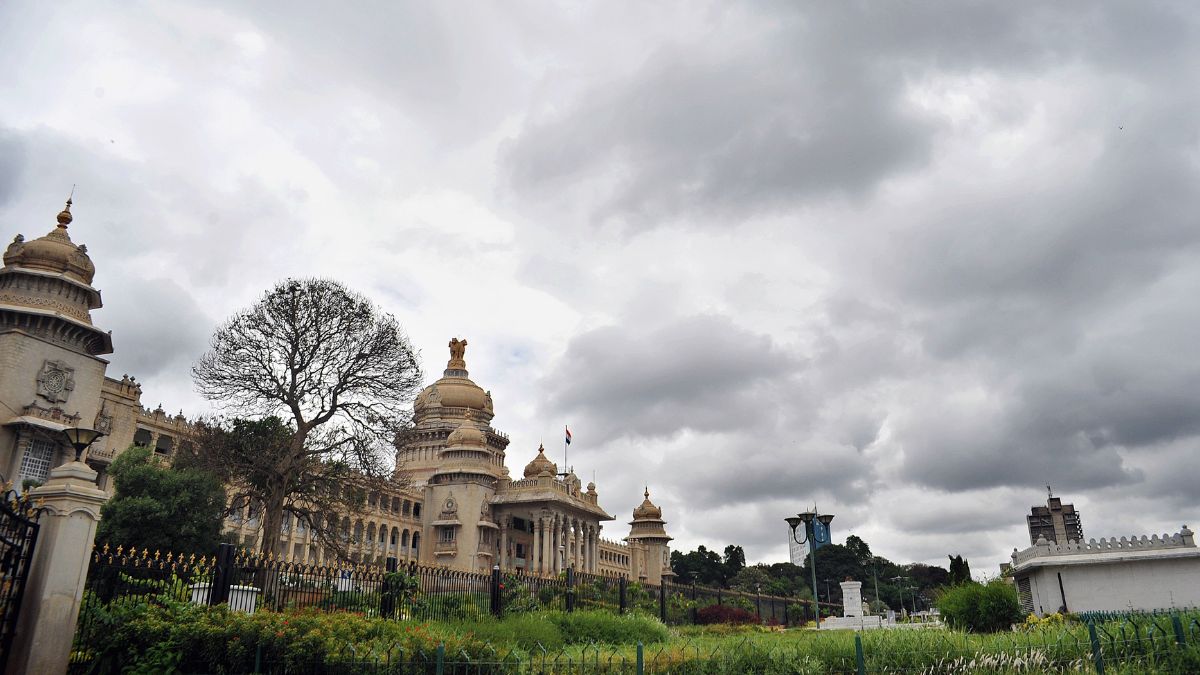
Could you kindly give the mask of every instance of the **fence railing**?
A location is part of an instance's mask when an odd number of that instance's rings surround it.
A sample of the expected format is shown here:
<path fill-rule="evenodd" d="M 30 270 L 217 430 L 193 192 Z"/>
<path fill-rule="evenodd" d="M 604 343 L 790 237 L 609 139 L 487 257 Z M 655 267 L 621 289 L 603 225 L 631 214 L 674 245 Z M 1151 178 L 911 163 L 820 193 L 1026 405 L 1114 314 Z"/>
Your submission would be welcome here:
<path fill-rule="evenodd" d="M 222 544 L 215 555 L 183 555 L 105 546 L 94 551 L 87 580 L 81 621 L 88 619 L 88 605 L 160 592 L 169 585 L 178 595 L 203 604 L 229 603 L 233 608 L 252 611 L 259 607 L 276 611 L 304 608 L 361 612 L 368 615 L 429 620 L 477 619 L 489 615 L 542 610 L 603 610 L 615 612 L 640 611 L 654 615 L 669 625 L 697 624 L 700 610 L 711 605 L 732 605 L 752 614 L 764 625 L 796 625 L 816 619 L 813 601 L 666 582 L 654 585 L 569 570 L 558 577 L 541 577 L 493 570 L 489 575 L 410 563 L 402 566 L 393 558 L 382 568 L 373 565 L 321 566 L 262 555 Z M 822 603 L 822 615 L 830 615 L 838 606 Z"/>

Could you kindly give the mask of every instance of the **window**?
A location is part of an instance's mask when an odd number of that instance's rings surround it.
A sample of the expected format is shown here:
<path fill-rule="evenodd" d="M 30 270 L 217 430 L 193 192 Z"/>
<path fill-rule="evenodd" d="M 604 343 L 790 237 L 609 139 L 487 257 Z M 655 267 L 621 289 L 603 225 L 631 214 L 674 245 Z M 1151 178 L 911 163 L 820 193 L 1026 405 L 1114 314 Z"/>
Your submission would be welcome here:
<path fill-rule="evenodd" d="M 133 441 L 134 445 L 141 447 L 149 446 L 152 435 L 150 431 L 139 427 L 135 433 Z"/>
<path fill-rule="evenodd" d="M 455 541 L 455 527 L 443 527 L 439 528 L 440 538 L 441 542 L 451 542 Z"/>
<path fill-rule="evenodd" d="M 40 439 L 32 439 L 21 460 L 20 475 L 22 484 L 27 480 L 36 482 L 40 484 L 47 480 L 55 449 L 56 444 Z"/>
<path fill-rule="evenodd" d="M 171 436 L 164 435 L 160 435 L 156 443 L 155 452 L 165 454 L 169 454 L 173 448 L 174 440 Z"/>
<path fill-rule="evenodd" d="M 421 513 L 421 503 L 414 503 L 412 509 L 412 517 L 420 517 Z"/>

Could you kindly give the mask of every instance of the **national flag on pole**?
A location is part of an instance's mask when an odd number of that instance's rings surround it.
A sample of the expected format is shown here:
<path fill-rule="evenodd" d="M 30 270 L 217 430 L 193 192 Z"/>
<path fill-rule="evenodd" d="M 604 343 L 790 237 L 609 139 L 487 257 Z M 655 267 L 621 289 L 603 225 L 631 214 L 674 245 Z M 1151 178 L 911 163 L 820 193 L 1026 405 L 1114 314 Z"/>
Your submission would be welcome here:
<path fill-rule="evenodd" d="M 565 444 L 570 445 L 572 441 L 572 434 L 569 429 L 569 427 L 565 427 Z"/>

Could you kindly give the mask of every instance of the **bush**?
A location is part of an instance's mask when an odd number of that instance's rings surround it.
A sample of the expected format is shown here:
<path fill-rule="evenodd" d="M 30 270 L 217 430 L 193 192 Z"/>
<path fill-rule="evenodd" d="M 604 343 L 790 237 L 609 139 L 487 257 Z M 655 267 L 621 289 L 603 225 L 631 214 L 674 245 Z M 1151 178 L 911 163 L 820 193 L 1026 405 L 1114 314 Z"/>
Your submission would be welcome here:
<path fill-rule="evenodd" d="M 78 639 L 76 660 L 91 663 L 92 673 L 143 673 L 196 672 L 227 673 L 252 672 L 256 657 L 261 657 L 263 664 L 279 671 L 323 672 L 323 665 L 351 659 L 369 661 L 403 653 L 406 658 L 431 658 L 439 643 L 445 644 L 447 652 L 482 659 L 493 654 L 490 646 L 446 627 L 410 621 L 391 621 L 342 612 L 317 612 L 308 610 L 281 612 L 260 610 L 251 615 L 231 611 L 224 605 L 210 607 L 175 601 L 160 595 L 157 599 L 131 597 L 94 607 Z"/>
<path fill-rule="evenodd" d="M 1015 588 L 1003 580 L 997 579 L 985 585 L 974 582 L 969 582 L 948 588 L 938 597 L 937 606 L 948 625 L 972 632 L 995 632 L 1007 630 L 1023 618 Z"/>
<path fill-rule="evenodd" d="M 759 619 L 756 614 L 740 607 L 728 605 L 710 605 L 698 610 L 696 619 L 698 624 L 730 624 L 734 625 L 758 623 Z"/>
<path fill-rule="evenodd" d="M 569 613 L 555 613 L 547 615 L 558 627 L 566 643 L 583 643 L 596 642 L 608 644 L 635 644 L 640 641 L 644 643 L 658 642 L 666 640 L 671 636 L 667 627 L 655 618 L 639 613 L 632 613 L 620 615 L 604 611 L 582 611 Z"/>

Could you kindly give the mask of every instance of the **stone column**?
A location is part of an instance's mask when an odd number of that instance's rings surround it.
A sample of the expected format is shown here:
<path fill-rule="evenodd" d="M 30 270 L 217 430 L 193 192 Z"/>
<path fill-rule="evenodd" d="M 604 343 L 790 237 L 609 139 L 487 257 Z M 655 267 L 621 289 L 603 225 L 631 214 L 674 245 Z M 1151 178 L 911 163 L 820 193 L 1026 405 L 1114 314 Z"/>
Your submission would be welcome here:
<path fill-rule="evenodd" d="M 577 551 L 579 536 L 578 521 L 574 519 L 569 519 L 567 526 L 568 538 L 567 542 L 566 563 L 568 568 L 573 567 L 579 569 Z"/>
<path fill-rule="evenodd" d="M 506 517 L 500 521 L 500 548 L 497 563 L 502 571 L 508 569 L 507 541 L 508 531 L 508 522 Z"/>
<path fill-rule="evenodd" d="M 539 573 L 544 576 L 548 576 L 552 568 L 552 560 L 549 554 L 550 544 L 553 537 L 552 528 L 552 522 L 548 516 L 544 516 L 541 520 L 542 524 L 541 528 L 542 532 L 540 549 L 541 559 L 538 566 Z"/>
<path fill-rule="evenodd" d="M 858 618 L 862 617 L 862 599 L 861 590 L 862 582 L 856 581 L 844 581 L 839 584 L 842 590 L 843 608 L 843 616 Z"/>
<path fill-rule="evenodd" d="M 71 461 L 52 470 L 46 484 L 31 491 L 31 497 L 42 502 L 44 510 L 40 520 L 40 529 L 24 591 L 23 603 L 7 667 L 7 672 L 57 674 L 66 672 L 101 508 L 108 496 L 95 485 L 97 473 L 81 462 Z"/>

